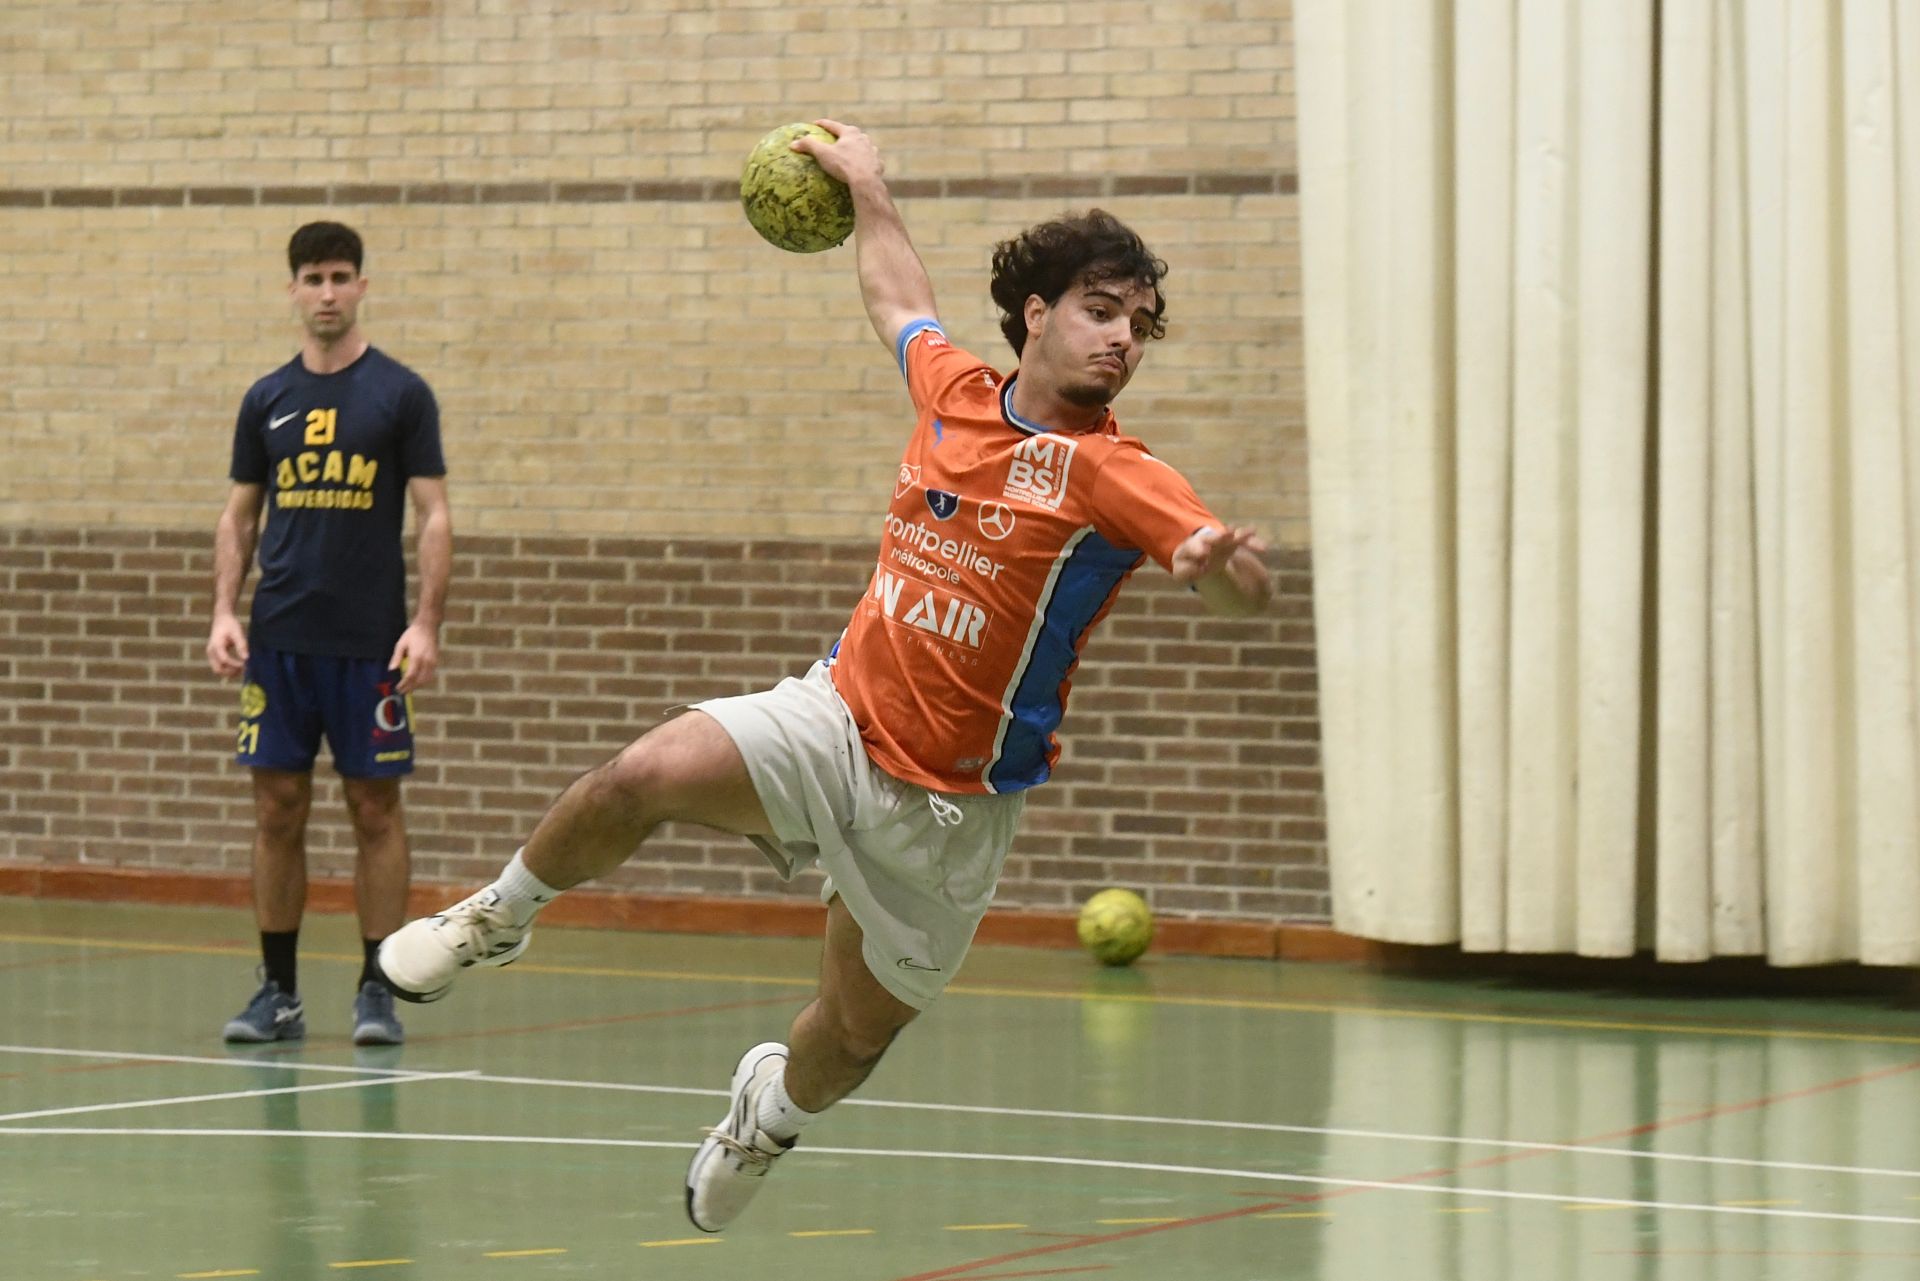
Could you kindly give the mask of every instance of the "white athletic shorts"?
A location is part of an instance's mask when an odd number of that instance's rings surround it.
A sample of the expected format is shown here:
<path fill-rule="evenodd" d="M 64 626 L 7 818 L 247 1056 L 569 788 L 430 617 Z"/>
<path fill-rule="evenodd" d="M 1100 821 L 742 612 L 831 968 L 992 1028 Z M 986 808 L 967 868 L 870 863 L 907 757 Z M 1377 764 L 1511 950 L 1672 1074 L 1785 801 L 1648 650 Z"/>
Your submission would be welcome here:
<path fill-rule="evenodd" d="M 772 690 L 692 704 L 718 721 L 739 748 L 775 834 L 774 839 L 751 838 L 787 881 L 815 860 L 827 874 L 821 901 L 840 895 L 864 934 L 863 957 L 874 977 L 895 997 L 919 1010 L 930 1005 L 958 970 L 991 899 L 1024 804 L 1024 794 L 942 794 L 895 778 L 872 763 L 824 662 L 815 664 L 803 678 L 785 678 Z"/>

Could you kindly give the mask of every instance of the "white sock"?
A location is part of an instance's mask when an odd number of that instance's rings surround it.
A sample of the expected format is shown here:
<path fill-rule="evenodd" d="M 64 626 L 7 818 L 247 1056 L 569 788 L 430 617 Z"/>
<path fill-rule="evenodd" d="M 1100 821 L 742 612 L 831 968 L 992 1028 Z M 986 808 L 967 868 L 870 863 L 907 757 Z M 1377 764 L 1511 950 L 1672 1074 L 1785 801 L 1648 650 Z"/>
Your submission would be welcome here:
<path fill-rule="evenodd" d="M 793 1103 L 786 1090 L 783 1070 L 759 1096 L 756 1122 L 758 1127 L 770 1137 L 783 1142 L 790 1142 L 796 1139 L 801 1129 L 820 1114 L 805 1111 Z"/>
<path fill-rule="evenodd" d="M 518 851 L 491 887 L 507 907 L 516 924 L 523 925 L 531 921 L 538 911 L 562 892 L 544 883 L 527 868 L 523 860 L 523 851 Z"/>

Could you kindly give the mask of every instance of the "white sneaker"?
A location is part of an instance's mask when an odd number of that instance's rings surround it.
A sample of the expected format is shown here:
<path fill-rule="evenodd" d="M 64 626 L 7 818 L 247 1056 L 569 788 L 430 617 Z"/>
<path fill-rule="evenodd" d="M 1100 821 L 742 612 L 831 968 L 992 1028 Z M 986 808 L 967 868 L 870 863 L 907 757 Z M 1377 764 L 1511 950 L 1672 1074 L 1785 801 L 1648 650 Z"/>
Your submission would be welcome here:
<path fill-rule="evenodd" d="M 515 925 L 498 895 L 490 886 L 435 915 L 410 922 L 384 939 L 377 953 L 377 964 L 387 987 L 403 1000 L 420 1004 L 437 1000 L 446 994 L 459 971 L 470 966 L 503 966 L 518 958 L 529 943 L 532 925 Z"/>
<path fill-rule="evenodd" d="M 795 1142 L 775 1139 L 760 1129 L 757 1123 L 759 1098 L 767 1086 L 786 1070 L 789 1049 L 781 1043 L 762 1043 L 747 1051 L 736 1067 L 731 1083 L 732 1101 L 727 1114 L 697 1149 L 686 1175 L 687 1214 L 695 1227 L 710 1234 L 720 1232 L 743 1210 L 757 1192 L 774 1161 L 792 1149 Z"/>

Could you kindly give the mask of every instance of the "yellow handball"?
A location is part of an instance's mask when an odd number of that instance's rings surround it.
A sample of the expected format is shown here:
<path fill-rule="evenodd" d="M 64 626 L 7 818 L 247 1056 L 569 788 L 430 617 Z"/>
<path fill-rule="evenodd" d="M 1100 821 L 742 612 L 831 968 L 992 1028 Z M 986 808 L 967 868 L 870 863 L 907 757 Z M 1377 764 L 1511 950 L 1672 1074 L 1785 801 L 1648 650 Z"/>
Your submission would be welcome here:
<path fill-rule="evenodd" d="M 761 138 L 749 154 L 741 178 L 741 201 L 747 220 L 765 240 L 783 250 L 807 254 L 836 247 L 847 239 L 854 227 L 854 206 L 848 186 L 824 172 L 812 156 L 789 149 L 792 142 L 803 135 L 831 143 L 835 137 L 824 128 L 804 122 L 780 126 Z"/>
<path fill-rule="evenodd" d="M 1096 893 L 1083 905 L 1077 923 L 1078 938 L 1087 951 L 1104 965 L 1123 966 L 1130 964 L 1147 950 L 1153 934 L 1152 914 L 1147 904 L 1139 894 L 1123 888 L 1111 888 Z"/>

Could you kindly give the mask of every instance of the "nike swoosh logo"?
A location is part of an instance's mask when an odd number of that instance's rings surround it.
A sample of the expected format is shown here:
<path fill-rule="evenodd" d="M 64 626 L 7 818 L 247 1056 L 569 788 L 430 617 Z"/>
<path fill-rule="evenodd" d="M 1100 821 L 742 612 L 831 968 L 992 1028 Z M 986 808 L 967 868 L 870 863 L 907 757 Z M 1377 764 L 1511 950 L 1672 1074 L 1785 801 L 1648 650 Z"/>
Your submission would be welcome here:
<path fill-rule="evenodd" d="M 909 958 L 902 958 L 897 961 L 897 967 L 928 972 L 940 972 L 940 968 L 921 964 Z"/>
<path fill-rule="evenodd" d="M 276 429 L 298 415 L 298 411 L 271 420 L 269 424 L 269 430 Z"/>

